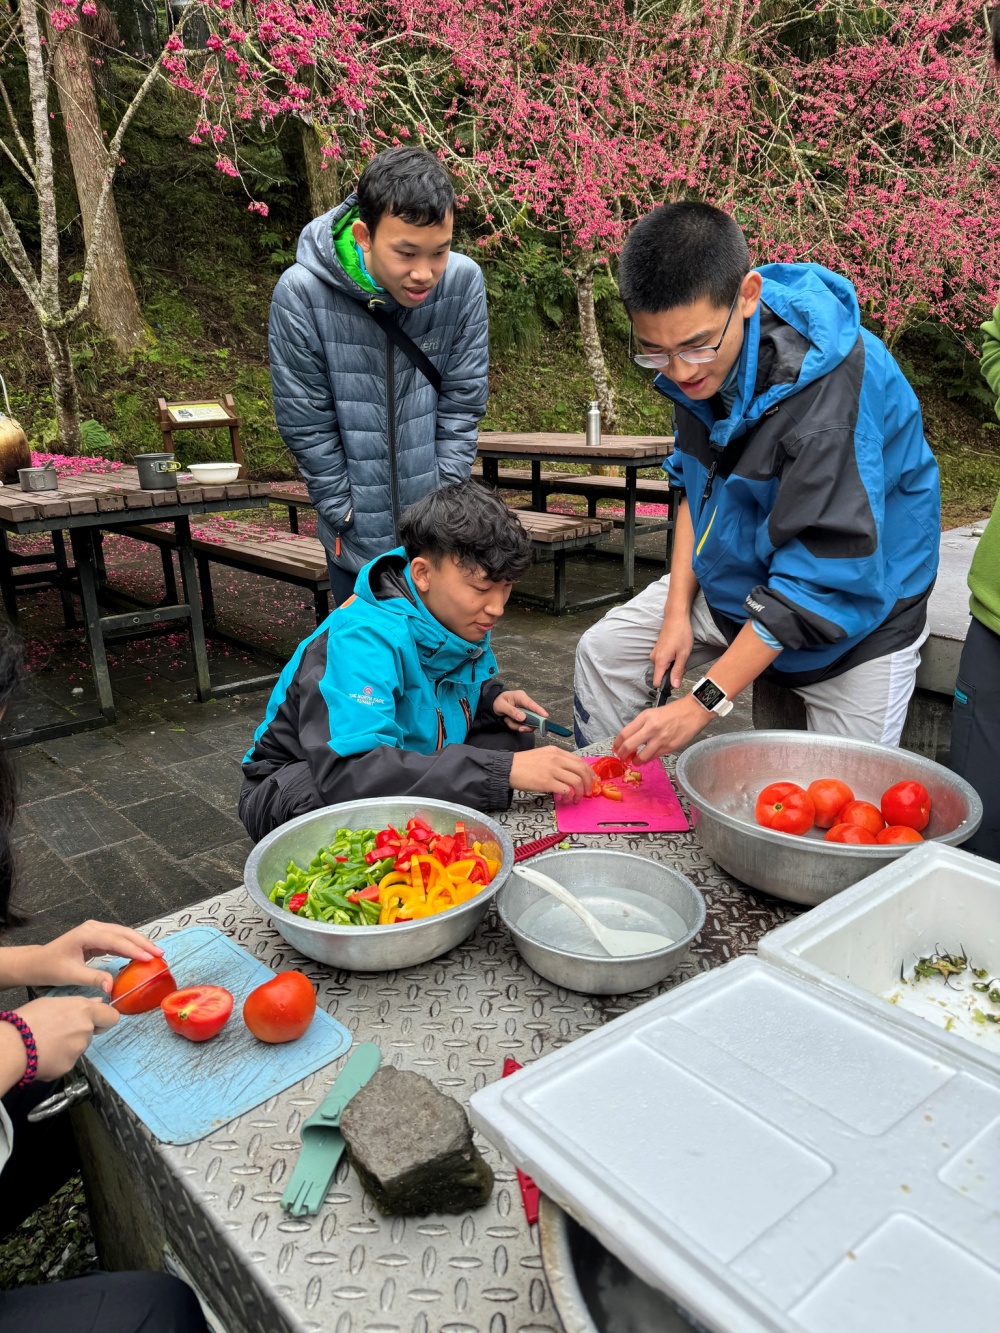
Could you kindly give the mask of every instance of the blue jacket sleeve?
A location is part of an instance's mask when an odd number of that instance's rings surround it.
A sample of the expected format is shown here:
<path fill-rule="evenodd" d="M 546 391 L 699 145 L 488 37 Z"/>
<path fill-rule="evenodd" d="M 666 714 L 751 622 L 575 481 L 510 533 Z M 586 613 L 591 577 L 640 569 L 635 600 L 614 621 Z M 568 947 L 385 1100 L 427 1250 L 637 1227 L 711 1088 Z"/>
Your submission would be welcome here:
<path fill-rule="evenodd" d="M 464 301 L 464 315 L 456 332 L 446 364 L 442 368 L 442 382 L 437 408 L 436 451 L 441 484 L 468 479 L 476 456 L 479 422 L 485 413 L 488 395 L 488 370 L 489 364 L 488 325 L 485 285 L 482 273 L 476 265 Z"/>
<path fill-rule="evenodd" d="M 337 412 L 319 336 L 306 297 L 295 290 L 294 279 L 283 278 L 276 287 L 271 304 L 269 324 L 269 345 L 274 411 L 280 435 L 295 458 L 317 512 L 335 532 L 341 532 L 352 505 L 346 458 L 337 421 Z"/>
<path fill-rule="evenodd" d="M 403 662 L 398 648 L 390 636 L 376 632 L 370 623 L 330 635 L 325 661 L 310 663 L 300 682 L 299 741 L 318 793 L 326 803 L 394 795 L 448 799 L 480 810 L 505 809 L 511 801 L 510 774 L 514 754 L 455 743 L 427 754 L 402 748 L 403 733 L 396 719 L 396 708 L 403 686 Z M 345 670 L 344 663 L 365 665 Z"/>

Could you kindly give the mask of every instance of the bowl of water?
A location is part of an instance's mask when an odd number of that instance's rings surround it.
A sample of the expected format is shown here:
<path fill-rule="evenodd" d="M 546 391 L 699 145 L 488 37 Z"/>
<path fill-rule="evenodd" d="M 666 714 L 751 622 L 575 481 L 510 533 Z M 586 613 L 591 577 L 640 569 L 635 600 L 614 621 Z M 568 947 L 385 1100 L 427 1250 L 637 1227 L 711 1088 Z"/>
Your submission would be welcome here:
<path fill-rule="evenodd" d="M 533 859 L 532 864 L 574 894 L 603 925 L 616 929 L 659 933 L 671 942 L 658 950 L 611 958 L 580 919 L 567 907 L 514 872 L 497 895 L 496 910 L 511 933 L 523 960 L 544 979 L 566 989 L 589 994 L 627 994 L 660 983 L 683 963 L 705 921 L 705 903 L 696 886 L 679 871 L 644 856 L 609 850 L 578 849 L 548 853 Z"/>

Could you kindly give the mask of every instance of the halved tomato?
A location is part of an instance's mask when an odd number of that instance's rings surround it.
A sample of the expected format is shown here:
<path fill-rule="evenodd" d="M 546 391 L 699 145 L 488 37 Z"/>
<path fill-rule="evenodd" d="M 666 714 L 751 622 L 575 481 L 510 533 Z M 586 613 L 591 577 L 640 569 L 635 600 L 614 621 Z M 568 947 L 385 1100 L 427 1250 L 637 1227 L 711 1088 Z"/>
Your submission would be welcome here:
<path fill-rule="evenodd" d="M 615 780 L 626 774 L 626 765 L 621 759 L 613 755 L 600 757 L 591 767 L 596 777 L 602 780 Z"/>
<path fill-rule="evenodd" d="M 223 987 L 208 985 L 200 985 L 176 991 L 161 1002 L 161 1007 L 169 1027 L 175 1032 L 194 1042 L 203 1042 L 217 1035 L 225 1025 L 231 1014 L 234 1002 L 233 995 Z"/>

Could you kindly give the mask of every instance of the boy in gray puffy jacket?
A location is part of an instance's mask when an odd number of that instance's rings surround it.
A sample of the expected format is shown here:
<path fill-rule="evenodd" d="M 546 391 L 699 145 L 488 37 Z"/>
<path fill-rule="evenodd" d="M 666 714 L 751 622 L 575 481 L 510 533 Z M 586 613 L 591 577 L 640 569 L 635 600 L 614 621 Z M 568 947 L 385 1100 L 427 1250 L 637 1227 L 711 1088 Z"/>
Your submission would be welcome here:
<path fill-rule="evenodd" d="M 451 250 L 455 197 L 450 178 L 435 156 L 407 145 L 382 152 L 365 167 L 356 190 L 342 205 L 310 223 L 299 237 L 295 264 L 283 273 L 275 289 L 270 312 L 269 345 L 275 415 L 281 436 L 295 457 L 318 513 L 319 533 L 328 553 L 332 595 L 337 604 L 350 595 L 360 566 L 398 545 L 397 527 L 402 510 L 441 485 L 468 478 L 476 454 L 479 422 L 485 411 L 488 388 L 488 339 L 485 285 L 475 262 Z M 410 341 L 409 351 L 385 331 L 387 317 Z"/>

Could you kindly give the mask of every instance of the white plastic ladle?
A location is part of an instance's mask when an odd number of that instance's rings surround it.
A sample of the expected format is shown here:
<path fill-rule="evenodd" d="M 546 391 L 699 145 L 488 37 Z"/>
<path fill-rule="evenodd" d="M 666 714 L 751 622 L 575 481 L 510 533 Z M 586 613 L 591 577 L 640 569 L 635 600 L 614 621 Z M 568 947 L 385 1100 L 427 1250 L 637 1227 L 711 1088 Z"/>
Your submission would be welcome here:
<path fill-rule="evenodd" d="M 547 875 L 533 868 L 519 864 L 514 867 L 513 873 L 542 889 L 564 904 L 581 919 L 608 954 L 614 957 L 622 957 L 656 951 L 672 945 L 675 941 L 669 937 L 651 932 L 622 930 L 605 926 L 568 890 Z"/>

